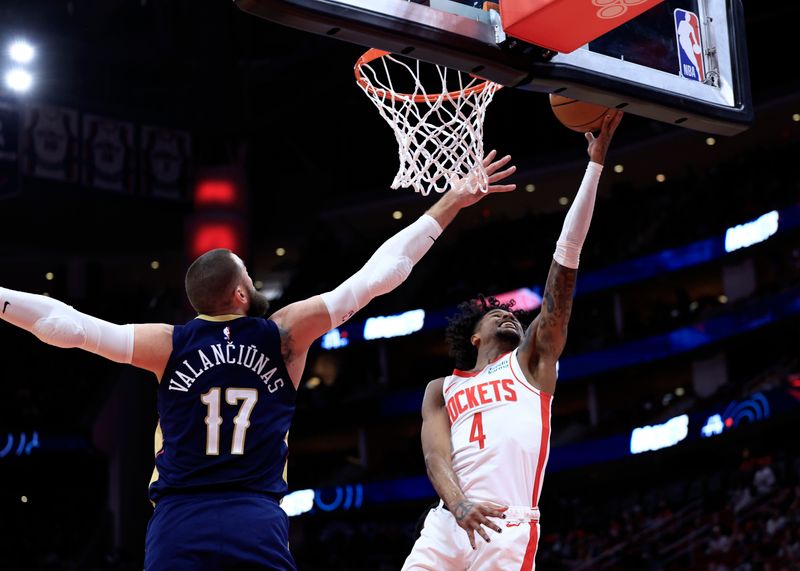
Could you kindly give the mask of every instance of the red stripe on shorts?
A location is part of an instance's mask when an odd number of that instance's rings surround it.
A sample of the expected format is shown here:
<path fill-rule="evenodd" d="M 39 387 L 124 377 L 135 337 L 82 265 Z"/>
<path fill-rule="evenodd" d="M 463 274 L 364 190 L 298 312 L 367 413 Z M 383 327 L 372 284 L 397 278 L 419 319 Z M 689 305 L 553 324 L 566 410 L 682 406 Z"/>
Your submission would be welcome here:
<path fill-rule="evenodd" d="M 550 420 L 550 395 L 545 393 L 540 395 L 541 427 L 541 437 L 539 454 L 535 476 L 533 493 L 532 498 L 532 506 L 537 507 L 549 444 Z M 531 529 L 524 559 L 520 571 L 531 571 L 534 567 L 534 562 L 538 544 L 538 528 L 536 522 L 530 522 Z"/>
<path fill-rule="evenodd" d="M 519 571 L 532 571 L 534 567 L 535 556 L 537 551 L 538 541 L 538 526 L 536 522 L 530 521 L 530 530 L 529 539 L 522 565 Z"/>

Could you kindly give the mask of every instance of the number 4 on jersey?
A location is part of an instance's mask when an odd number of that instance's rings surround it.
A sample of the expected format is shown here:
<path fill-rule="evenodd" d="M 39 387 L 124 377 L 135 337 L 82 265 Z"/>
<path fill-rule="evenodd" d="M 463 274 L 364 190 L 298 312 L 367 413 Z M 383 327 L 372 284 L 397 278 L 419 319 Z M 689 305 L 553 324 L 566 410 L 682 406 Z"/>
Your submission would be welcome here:
<path fill-rule="evenodd" d="M 483 432 L 482 413 L 478 411 L 473 417 L 472 426 L 470 430 L 470 437 L 469 442 L 479 442 L 479 448 L 483 449 L 485 445 L 485 441 L 486 437 Z"/>

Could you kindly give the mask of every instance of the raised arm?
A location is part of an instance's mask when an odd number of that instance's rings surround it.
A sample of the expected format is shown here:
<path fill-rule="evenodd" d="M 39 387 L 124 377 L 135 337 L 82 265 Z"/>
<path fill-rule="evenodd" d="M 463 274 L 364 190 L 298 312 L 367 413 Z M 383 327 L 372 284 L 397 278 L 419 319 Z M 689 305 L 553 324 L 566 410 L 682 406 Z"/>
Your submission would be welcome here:
<path fill-rule="evenodd" d="M 495 161 L 495 152 L 491 151 L 484 160 L 490 183 L 487 193 L 472 194 L 454 189 L 446 193 L 423 215 L 416 221 L 385 242 L 361 269 L 334 290 L 287 306 L 278 311 L 270 317 L 281 329 L 284 360 L 295 384 L 299 383 L 308 349 L 314 341 L 330 330 L 342 324 L 375 297 L 392 291 L 406 279 L 414 266 L 427 252 L 441 233 L 452 221 L 460 210 L 479 201 L 487 194 L 514 190 L 514 184 L 495 184 L 515 172 L 515 167 L 504 168 L 510 160 L 510 155 Z"/>
<path fill-rule="evenodd" d="M 50 297 L 0 288 L 0 319 L 28 331 L 47 344 L 62 348 L 79 348 L 119 363 L 130 364 L 151 371 L 160 378 L 172 348 L 171 337 L 173 327 L 163 324 L 117 325 L 80 312 L 62 302 Z"/>
<path fill-rule="evenodd" d="M 476 531 L 487 543 L 490 539 L 483 525 L 497 532 L 502 530 L 487 517 L 503 517 L 503 512 L 508 508 L 489 502 L 474 502 L 465 497 L 452 466 L 452 455 L 450 433 L 450 424 L 442 390 L 444 378 L 440 378 L 430 382 L 427 387 L 423 398 L 421 440 L 428 477 L 437 493 L 454 517 L 459 526 L 467 533 L 472 548 L 476 549 L 475 536 Z"/>
<path fill-rule="evenodd" d="M 595 139 L 592 133 L 586 133 L 590 160 L 582 182 L 565 220 L 556 248 L 546 282 L 540 314 L 529 327 L 519 349 L 519 360 L 528 378 L 539 388 L 551 394 L 555 389 L 556 379 L 556 363 L 565 346 L 579 262 L 579 255 L 590 226 L 598 183 L 609 144 L 623 114 L 616 110 L 606 116 L 599 134 Z"/>

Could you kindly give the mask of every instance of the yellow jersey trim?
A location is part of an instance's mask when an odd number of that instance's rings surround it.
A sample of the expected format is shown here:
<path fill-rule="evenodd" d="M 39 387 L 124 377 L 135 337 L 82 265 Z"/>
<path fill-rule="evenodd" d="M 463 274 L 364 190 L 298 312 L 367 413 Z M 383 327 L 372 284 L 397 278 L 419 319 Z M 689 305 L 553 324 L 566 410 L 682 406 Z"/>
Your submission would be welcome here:
<path fill-rule="evenodd" d="M 160 421 L 159 421 L 156 428 L 154 436 L 154 455 L 157 456 L 159 452 L 163 449 L 163 434 L 160 425 Z M 150 482 L 148 486 L 149 488 L 155 482 L 159 479 L 159 473 L 157 468 L 154 464 L 154 467 Z M 152 505 L 155 506 L 155 502 L 150 501 Z"/>
<path fill-rule="evenodd" d="M 204 314 L 200 314 L 195 318 L 208 321 L 217 322 L 231 321 L 240 318 L 245 317 L 244 315 L 234 314 L 225 314 L 214 316 Z"/>

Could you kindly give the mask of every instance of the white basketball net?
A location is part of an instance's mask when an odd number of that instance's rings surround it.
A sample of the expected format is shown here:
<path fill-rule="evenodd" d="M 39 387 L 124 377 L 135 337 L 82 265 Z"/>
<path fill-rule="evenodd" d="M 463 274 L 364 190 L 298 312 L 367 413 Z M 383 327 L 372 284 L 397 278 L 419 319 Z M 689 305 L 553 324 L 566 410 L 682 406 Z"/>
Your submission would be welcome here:
<path fill-rule="evenodd" d="M 459 71 L 433 64 L 422 64 L 435 68 L 438 79 L 432 87 L 436 92 L 430 96 L 420 81 L 420 61 L 413 67 L 387 53 L 373 61 L 368 61 L 369 51 L 356 66 L 358 83 L 378 109 L 381 115 L 392 128 L 397 142 L 400 165 L 391 188 L 410 187 L 423 195 L 428 195 L 431 190 L 441 193 L 453 188 L 460 191 L 475 192 L 488 192 L 488 177 L 483 166 L 483 127 L 486 109 L 500 85 Z M 405 93 L 398 93 L 394 85 L 415 86 Z"/>

